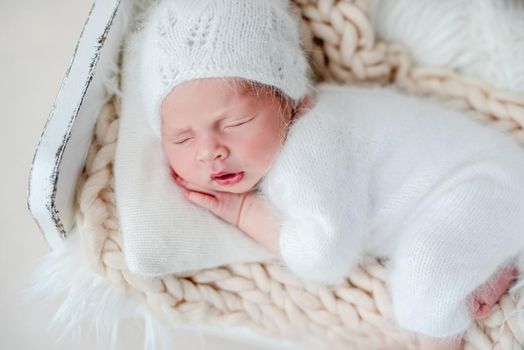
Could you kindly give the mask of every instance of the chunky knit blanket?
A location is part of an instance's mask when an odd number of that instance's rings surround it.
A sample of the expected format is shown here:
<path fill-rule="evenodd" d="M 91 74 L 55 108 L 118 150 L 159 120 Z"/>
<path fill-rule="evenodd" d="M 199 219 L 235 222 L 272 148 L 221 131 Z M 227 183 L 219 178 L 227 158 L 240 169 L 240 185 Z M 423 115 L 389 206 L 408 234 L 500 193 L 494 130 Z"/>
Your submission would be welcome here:
<path fill-rule="evenodd" d="M 61 287 L 48 287 L 56 293 L 66 293 L 63 310 L 55 323 L 64 325 L 80 318 L 86 304 L 98 310 L 90 315 L 100 317 L 110 309 L 119 311 L 111 301 L 131 297 L 137 308 L 145 308 L 165 325 L 172 327 L 207 325 L 225 327 L 245 326 L 257 334 L 288 341 L 305 348 L 354 349 L 418 349 L 418 336 L 401 330 L 391 319 L 390 299 L 385 283 L 386 271 L 380 260 L 371 259 L 352 271 L 345 282 L 335 288 L 302 283 L 278 262 L 237 264 L 208 269 L 184 275 L 171 275 L 159 278 L 145 278 L 131 273 L 125 265 L 118 219 L 116 214 L 112 166 L 117 139 L 119 99 L 111 98 L 99 116 L 92 144 L 78 188 L 77 233 L 63 246 L 83 252 L 80 264 L 95 273 L 80 275 L 57 264 L 57 260 L 73 255 L 63 251 L 52 252 L 49 263 L 37 272 L 40 281 L 48 279 L 56 281 L 57 276 L 74 276 Z M 367 0 L 339 1 L 294 0 L 301 15 L 305 42 L 312 58 L 312 66 L 318 80 L 346 83 L 371 82 L 396 85 L 407 92 L 435 96 L 507 133 L 524 146 L 524 98 L 497 90 L 483 82 L 463 78 L 448 69 L 418 67 L 414 65 L 406 48 L 399 45 L 378 40 L 369 19 L 371 7 Z M 524 307 L 523 283 L 521 279 L 488 315 L 466 332 L 464 343 L 465 349 L 517 349 L 524 345 L 524 324 L 519 323 L 519 313 Z M 120 297 L 95 299 L 109 293 Z"/>

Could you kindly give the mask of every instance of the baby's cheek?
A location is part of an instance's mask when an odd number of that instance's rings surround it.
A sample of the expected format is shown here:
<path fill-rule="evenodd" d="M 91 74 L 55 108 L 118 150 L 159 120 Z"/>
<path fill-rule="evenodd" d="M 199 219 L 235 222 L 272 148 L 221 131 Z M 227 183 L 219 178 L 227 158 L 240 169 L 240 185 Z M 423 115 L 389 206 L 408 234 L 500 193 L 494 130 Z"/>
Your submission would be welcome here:
<path fill-rule="evenodd" d="M 275 125 L 265 125 L 265 127 L 261 128 L 256 136 L 252 138 L 248 148 L 252 155 L 267 165 L 270 162 L 281 147 L 282 141 L 281 130 Z"/>
<path fill-rule="evenodd" d="M 244 148 L 245 152 L 244 158 L 250 161 L 256 168 L 263 169 L 270 165 L 274 155 L 278 149 L 274 143 L 270 138 L 262 139 L 256 140 L 247 144 Z"/>
<path fill-rule="evenodd" d="M 166 154 L 167 158 L 172 170 L 176 172 L 179 176 L 189 181 L 193 180 L 194 175 L 194 171 L 191 167 L 190 157 L 187 153 L 173 152 L 167 152 Z"/>

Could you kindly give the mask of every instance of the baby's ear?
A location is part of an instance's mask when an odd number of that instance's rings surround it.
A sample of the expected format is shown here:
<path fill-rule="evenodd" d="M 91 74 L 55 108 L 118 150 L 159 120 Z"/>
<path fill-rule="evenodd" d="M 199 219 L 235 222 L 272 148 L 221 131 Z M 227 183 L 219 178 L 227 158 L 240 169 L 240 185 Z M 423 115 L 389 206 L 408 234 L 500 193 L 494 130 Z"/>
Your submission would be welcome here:
<path fill-rule="evenodd" d="M 295 104 L 294 108 L 294 112 L 293 114 L 294 118 L 299 118 L 312 108 L 315 102 L 315 100 L 313 95 L 312 93 L 307 95 L 302 99 Z"/>
<path fill-rule="evenodd" d="M 313 92 L 311 92 L 303 98 L 301 102 L 302 108 L 309 109 L 311 109 L 315 103 L 315 97 Z"/>

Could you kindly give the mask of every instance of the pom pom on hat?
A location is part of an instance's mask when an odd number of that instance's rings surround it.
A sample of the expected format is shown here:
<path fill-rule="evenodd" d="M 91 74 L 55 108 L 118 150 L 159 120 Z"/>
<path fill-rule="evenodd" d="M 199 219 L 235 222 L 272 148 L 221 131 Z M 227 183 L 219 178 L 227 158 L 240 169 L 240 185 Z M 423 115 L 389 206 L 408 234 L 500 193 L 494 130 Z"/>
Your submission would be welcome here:
<path fill-rule="evenodd" d="M 310 88 L 308 60 L 301 47 L 299 28 L 299 23 L 291 14 L 288 0 L 163 0 L 150 9 L 143 23 L 140 35 L 139 65 L 140 82 L 142 86 L 145 110 L 150 125 L 156 135 L 161 136 L 161 123 L 160 112 L 162 101 L 177 85 L 193 79 L 225 77 L 246 79 L 275 87 L 292 99 L 297 101 L 305 97 Z"/>

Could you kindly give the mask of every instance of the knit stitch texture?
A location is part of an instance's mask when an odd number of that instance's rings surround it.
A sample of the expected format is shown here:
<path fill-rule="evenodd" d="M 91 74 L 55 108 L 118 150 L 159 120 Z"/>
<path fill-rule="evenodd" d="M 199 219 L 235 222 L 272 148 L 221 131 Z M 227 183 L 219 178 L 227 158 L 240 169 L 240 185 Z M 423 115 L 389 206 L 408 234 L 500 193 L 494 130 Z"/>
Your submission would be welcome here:
<path fill-rule="evenodd" d="M 148 120 L 156 135 L 160 137 L 160 111 L 161 103 L 170 91 L 179 84 L 194 79 L 216 77 L 237 77 L 262 83 L 279 89 L 289 97 L 298 100 L 304 97 L 311 85 L 308 80 L 309 64 L 301 46 L 298 21 L 292 17 L 288 0 L 261 1 L 257 0 L 163 0 L 150 10 L 142 26 L 140 41 L 143 46 L 139 53 L 141 62 L 139 67 L 144 103 Z"/>
<path fill-rule="evenodd" d="M 261 189 L 273 207 L 282 224 L 279 244 L 283 260 L 294 273 L 304 279 L 330 283 L 340 283 L 366 254 L 391 258 L 389 280 L 395 316 L 399 325 L 407 329 L 438 337 L 450 336 L 465 330 L 473 322 L 466 305 L 467 296 L 524 247 L 524 152 L 515 142 L 499 131 L 467 118 L 464 114 L 415 97 L 404 96 L 387 89 L 373 89 L 320 85 L 317 105 L 295 123 L 274 166 L 261 184 Z"/>

